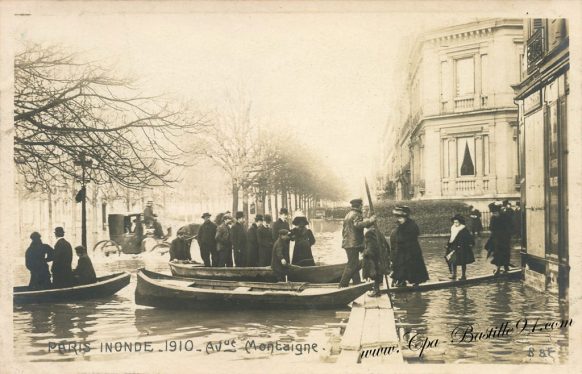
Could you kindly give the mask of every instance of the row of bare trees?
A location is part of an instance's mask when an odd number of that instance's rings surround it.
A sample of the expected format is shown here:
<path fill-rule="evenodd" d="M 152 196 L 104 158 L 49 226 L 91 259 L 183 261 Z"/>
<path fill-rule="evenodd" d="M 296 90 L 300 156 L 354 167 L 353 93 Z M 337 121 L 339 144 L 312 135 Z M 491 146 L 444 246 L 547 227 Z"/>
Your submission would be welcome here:
<path fill-rule="evenodd" d="M 292 195 L 297 206 L 306 208 L 319 199 L 335 199 L 341 197 L 340 184 L 332 173 L 322 165 L 321 160 L 295 136 L 272 130 L 253 119 L 251 100 L 228 97 L 226 108 L 214 112 L 202 113 L 169 102 L 164 97 L 146 95 L 140 92 L 134 81 L 118 77 L 114 72 L 93 61 L 82 61 L 80 57 L 56 47 L 28 44 L 15 56 L 14 115 L 15 130 L 14 145 L 15 162 L 29 190 L 50 190 L 50 186 L 58 185 L 79 178 L 74 164 L 84 157 L 91 159 L 90 178 L 93 183 L 134 189 L 170 185 L 178 181 L 176 169 L 188 166 L 187 160 L 196 160 L 197 155 L 208 157 L 224 170 L 231 180 L 233 203 L 233 210 L 239 210 L 239 196 L 242 196 L 244 210 L 248 210 L 248 200 L 253 197 L 258 203 L 259 211 L 265 211 L 266 201 L 287 206 Z"/>

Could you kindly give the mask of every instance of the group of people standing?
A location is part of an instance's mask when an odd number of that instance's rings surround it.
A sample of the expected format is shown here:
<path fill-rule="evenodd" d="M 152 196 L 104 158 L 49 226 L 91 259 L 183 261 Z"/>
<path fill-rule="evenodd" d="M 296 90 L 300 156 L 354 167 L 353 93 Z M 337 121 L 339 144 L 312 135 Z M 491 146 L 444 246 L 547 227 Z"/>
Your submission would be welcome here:
<path fill-rule="evenodd" d="M 315 243 L 315 237 L 310 229 L 308 220 L 302 213 L 298 213 L 291 222 L 293 229 L 288 223 L 288 208 L 280 208 L 278 219 L 273 223 L 271 215 L 257 214 L 249 228 L 245 226 L 244 212 L 236 212 L 234 219 L 229 211 L 218 214 L 213 223 L 211 213 L 204 213 L 201 217 L 204 221 L 198 230 L 196 237 L 200 250 L 200 254 L 205 266 L 210 267 L 263 267 L 272 265 L 275 252 L 280 253 L 285 262 L 284 266 L 291 264 L 302 266 L 311 266 L 315 265 L 311 248 Z M 186 245 L 189 249 L 189 243 L 185 244 L 180 231 L 178 237 L 172 242 L 170 252 L 171 259 L 186 260 L 191 260 L 190 252 L 182 249 Z M 289 241 L 294 241 L 295 245 L 292 258 L 290 260 Z M 278 259 L 277 266 L 282 265 Z"/>
<path fill-rule="evenodd" d="M 77 267 L 72 270 L 72 246 L 64 237 L 65 233 L 63 227 L 56 227 L 54 232 L 56 239 L 54 249 L 49 245 L 42 242 L 41 236 L 38 232 L 34 232 L 30 235 L 31 243 L 25 254 L 25 264 L 31 275 L 29 285 L 29 289 L 34 290 L 38 290 L 54 288 L 62 288 L 85 284 L 93 283 L 97 281 L 96 275 L 91 261 L 84 246 L 79 246 L 75 247 L 75 251 L 78 257 Z M 51 271 L 49 272 L 48 262 L 52 262 Z"/>

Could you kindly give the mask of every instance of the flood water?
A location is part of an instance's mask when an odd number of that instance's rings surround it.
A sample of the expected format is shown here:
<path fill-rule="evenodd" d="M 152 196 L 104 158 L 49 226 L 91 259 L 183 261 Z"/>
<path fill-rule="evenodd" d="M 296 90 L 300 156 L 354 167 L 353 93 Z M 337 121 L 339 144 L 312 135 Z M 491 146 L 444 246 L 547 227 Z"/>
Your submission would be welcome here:
<path fill-rule="evenodd" d="M 231 311 L 209 312 L 160 310 L 134 305 L 135 270 L 142 267 L 169 274 L 166 255 L 144 254 L 103 257 L 95 254 L 93 261 L 98 275 L 121 271 L 133 272 L 130 285 L 111 298 L 67 304 L 14 306 L 14 351 L 18 361 L 44 362 L 61 361 L 123 361 L 183 359 L 210 360 L 258 360 L 270 358 L 269 362 L 300 363 L 320 362 L 331 333 L 330 324 L 341 322 L 344 314 L 334 310 L 320 311 Z M 565 363 L 568 352 L 568 330 L 555 330 L 487 339 L 476 342 L 450 343 L 452 329 L 461 324 L 472 324 L 475 330 L 483 331 L 507 321 L 514 324 L 521 319 L 532 321 L 539 317 L 539 324 L 567 318 L 567 305 L 561 305 L 556 298 L 528 289 L 519 282 L 503 282 L 420 293 L 393 295 L 398 332 L 406 338 L 416 335 L 439 341 L 434 348 L 425 349 L 421 359 L 418 352 L 403 347 L 404 356 L 410 363 L 425 362 L 521 363 L 531 359 L 528 353 L 551 347 L 556 362 Z M 345 262 L 345 253 L 341 248 L 341 222 L 320 222 L 312 222 L 317 242 L 312 250 L 317 261 L 330 264 Z M 445 238 L 421 240 L 427 266 L 432 280 L 445 278 L 449 275 L 442 257 Z M 469 266 L 468 275 L 489 274 L 494 268 L 485 261 L 484 251 L 475 250 L 476 264 Z M 15 259 L 14 284 L 27 284 L 28 276 L 22 256 Z M 260 351 L 259 344 L 271 342 L 289 348 L 293 345 L 294 350 Z M 128 352 L 140 349 L 140 342 L 142 350 L 147 343 L 152 352 Z M 513 263 L 519 264 L 518 255 L 513 253 Z M 538 359 L 534 362 L 553 362 L 548 358 Z M 307 353 L 305 344 L 316 348 Z M 55 343 L 64 343 L 61 353 Z M 71 344 L 81 347 L 76 353 Z M 235 351 L 229 352 L 234 343 Z M 301 355 L 297 349 L 305 349 Z M 198 250 L 193 246 L 193 255 Z"/>

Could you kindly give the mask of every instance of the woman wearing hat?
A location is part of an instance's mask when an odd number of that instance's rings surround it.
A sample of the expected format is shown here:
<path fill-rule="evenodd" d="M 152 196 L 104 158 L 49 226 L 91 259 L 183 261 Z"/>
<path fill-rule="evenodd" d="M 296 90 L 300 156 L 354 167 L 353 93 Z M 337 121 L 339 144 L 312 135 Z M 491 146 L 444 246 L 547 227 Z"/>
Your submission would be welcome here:
<path fill-rule="evenodd" d="M 31 243 L 25 254 L 25 263 L 27 268 L 30 272 L 31 277 L 29 284 L 29 289 L 34 290 L 47 289 L 51 287 L 51 277 L 47 262 L 53 261 L 53 250 L 49 245 L 42 243 L 41 236 L 38 232 L 34 232 L 30 235 Z"/>
<path fill-rule="evenodd" d="M 466 280 L 466 265 L 474 262 L 475 260 L 472 249 L 474 242 L 473 237 L 465 225 L 465 218 L 458 214 L 451 218 L 452 223 L 450 235 L 447 245 L 446 254 L 452 260 L 449 264 L 452 274 L 452 279 L 456 279 L 457 273 L 457 266 L 461 265 L 462 273 L 460 280 Z"/>
<path fill-rule="evenodd" d="M 311 230 L 307 228 L 309 223 L 303 213 L 299 213 L 293 220 L 292 223 L 295 227 L 291 231 L 291 240 L 295 240 L 295 243 L 292 260 L 292 265 L 303 266 L 315 266 L 315 264 L 312 253 L 311 246 L 315 244 L 315 239 Z"/>
<path fill-rule="evenodd" d="M 420 233 L 418 225 L 410 217 L 411 212 L 409 207 L 404 206 L 394 208 L 393 213 L 397 218 L 398 226 L 393 231 L 390 236 L 390 243 L 393 255 L 393 272 L 391 276 L 396 286 L 405 286 L 407 281 L 415 286 L 421 283 L 426 282 L 429 278 L 418 239 Z"/>

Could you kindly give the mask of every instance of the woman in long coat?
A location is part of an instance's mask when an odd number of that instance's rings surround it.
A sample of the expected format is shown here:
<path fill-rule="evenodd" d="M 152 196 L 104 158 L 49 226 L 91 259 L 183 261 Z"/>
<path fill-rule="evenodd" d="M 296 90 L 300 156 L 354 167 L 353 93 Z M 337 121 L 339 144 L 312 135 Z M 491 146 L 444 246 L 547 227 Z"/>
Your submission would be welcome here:
<path fill-rule="evenodd" d="M 257 231 L 258 249 L 258 266 L 262 267 L 271 266 L 271 261 L 274 243 L 272 235 L 272 230 L 270 226 L 272 222 L 272 218 L 268 213 L 264 217 L 264 224 L 257 227 Z"/>
<path fill-rule="evenodd" d="M 474 255 L 472 249 L 474 242 L 473 237 L 465 225 L 465 219 L 460 215 L 455 215 L 451 220 L 453 223 L 451 227 L 451 232 L 447 243 L 446 254 L 447 255 L 454 251 L 454 254 L 450 256 L 452 260 L 449 265 L 450 265 L 452 272 L 452 279 L 456 279 L 457 273 L 457 266 L 461 265 L 462 274 L 460 280 L 466 280 L 466 265 L 475 262 Z"/>
<path fill-rule="evenodd" d="M 407 281 L 415 286 L 421 283 L 426 282 L 429 278 L 418 239 L 420 232 L 418 225 L 409 217 L 411 212 L 409 207 L 403 206 L 394 208 L 393 213 L 397 218 L 398 226 L 390 235 L 390 243 L 393 254 L 393 272 L 391 276 L 394 280 L 396 286 L 405 286 Z"/>
<path fill-rule="evenodd" d="M 295 227 L 291 230 L 291 240 L 295 240 L 295 243 L 292 260 L 292 265 L 303 266 L 315 266 L 311 246 L 315 244 L 315 239 L 311 230 L 307 228 L 308 222 L 305 216 L 296 216 L 292 223 Z"/>
<path fill-rule="evenodd" d="M 512 224 L 511 219 L 508 214 L 501 214 L 499 206 L 495 205 L 495 203 L 492 203 L 488 206 L 492 214 L 490 225 L 491 234 L 485 248 L 489 251 L 488 256 L 492 254 L 493 256 L 491 263 L 497 266 L 494 274 L 499 274 L 501 265 L 503 266 L 506 273 L 509 269 L 511 245 Z"/>
<path fill-rule="evenodd" d="M 25 253 L 25 260 L 26 266 L 29 271 L 31 276 L 29 284 L 29 288 L 33 290 L 47 289 L 51 287 L 51 276 L 47 262 L 53 261 L 54 251 L 49 245 L 42 243 L 41 236 L 38 232 L 34 232 L 30 235 L 31 243 Z"/>

